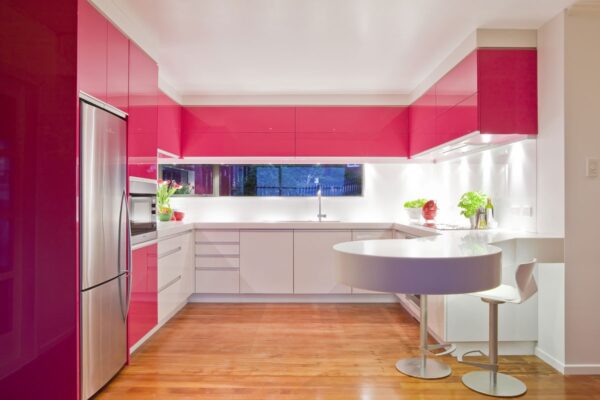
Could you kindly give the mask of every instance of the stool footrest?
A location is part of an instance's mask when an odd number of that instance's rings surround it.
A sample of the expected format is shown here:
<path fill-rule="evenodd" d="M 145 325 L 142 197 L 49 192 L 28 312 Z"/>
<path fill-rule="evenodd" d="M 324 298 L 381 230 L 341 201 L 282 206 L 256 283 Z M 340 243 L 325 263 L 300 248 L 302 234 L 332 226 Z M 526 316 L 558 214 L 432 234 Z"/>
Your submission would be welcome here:
<path fill-rule="evenodd" d="M 472 350 L 461 354 L 458 358 L 458 362 L 491 371 L 492 372 L 498 372 L 498 364 L 468 361 L 465 361 L 464 358 L 472 356 L 474 354 L 478 354 L 479 356 L 488 357 L 484 353 L 479 350 Z"/>
<path fill-rule="evenodd" d="M 456 349 L 456 345 L 455 344 L 447 343 L 440 343 L 438 344 L 427 344 L 427 345 L 425 349 L 428 353 L 433 355 L 436 356 L 441 356 L 453 353 Z M 431 350 L 437 350 L 440 349 L 444 349 L 443 351 L 439 352 L 434 352 Z"/>

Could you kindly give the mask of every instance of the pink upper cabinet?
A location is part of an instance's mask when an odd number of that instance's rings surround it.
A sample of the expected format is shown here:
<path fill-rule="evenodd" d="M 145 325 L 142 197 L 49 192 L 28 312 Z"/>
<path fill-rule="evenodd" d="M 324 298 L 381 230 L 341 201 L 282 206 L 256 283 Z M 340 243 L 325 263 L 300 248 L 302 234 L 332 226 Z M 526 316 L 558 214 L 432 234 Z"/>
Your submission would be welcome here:
<path fill-rule="evenodd" d="M 108 22 L 107 49 L 107 102 L 112 105 L 122 110 L 127 112 L 128 108 L 128 94 L 129 72 L 129 40 L 115 27 Z"/>
<path fill-rule="evenodd" d="M 86 0 L 78 0 L 78 25 L 77 44 L 78 86 L 79 90 L 83 91 L 103 101 L 107 101 L 107 45 L 108 21 Z"/>
<path fill-rule="evenodd" d="M 443 113 L 477 93 L 477 51 L 474 51 L 470 54 L 438 81 L 435 86 L 436 106 L 436 116 Z"/>
<path fill-rule="evenodd" d="M 182 107 L 182 156 L 293 156 L 295 152 L 295 136 L 294 132 L 295 112 L 294 107 Z"/>
<path fill-rule="evenodd" d="M 538 133 L 537 102 L 537 51 L 533 49 L 479 49 L 478 54 L 478 84 L 479 100 L 480 128 L 481 133 L 502 134 L 521 134 L 534 135 Z"/>
<path fill-rule="evenodd" d="M 131 300 L 128 318 L 128 347 L 130 348 L 151 330 L 158 323 L 158 310 L 157 305 L 158 299 L 157 276 L 157 245 L 151 245 L 132 252 L 132 277 Z"/>
<path fill-rule="evenodd" d="M 296 156 L 353 156 L 376 157 L 403 157 L 408 155 L 408 107 L 337 107 L 296 107 Z"/>
<path fill-rule="evenodd" d="M 130 42 L 129 53 L 129 107 L 128 130 L 128 162 L 129 176 L 134 176 L 142 178 L 156 179 L 157 169 L 157 136 L 158 68 L 156 63 L 142 50 L 132 42 Z"/>
<path fill-rule="evenodd" d="M 165 151 L 178 156 L 181 155 L 181 106 L 164 93 L 159 90 L 158 95 L 158 148 Z"/>
<path fill-rule="evenodd" d="M 436 96 L 435 87 L 432 87 L 410 106 L 409 137 L 411 155 L 417 154 L 427 150 L 435 145 L 436 137 Z"/>

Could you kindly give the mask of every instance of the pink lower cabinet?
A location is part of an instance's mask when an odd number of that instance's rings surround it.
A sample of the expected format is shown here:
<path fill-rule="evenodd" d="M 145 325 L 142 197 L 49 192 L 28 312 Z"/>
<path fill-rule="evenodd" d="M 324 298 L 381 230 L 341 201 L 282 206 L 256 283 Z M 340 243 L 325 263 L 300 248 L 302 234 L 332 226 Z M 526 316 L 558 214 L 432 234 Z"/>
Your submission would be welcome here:
<path fill-rule="evenodd" d="M 132 251 L 132 263 L 131 267 L 132 273 L 131 302 L 128 317 L 128 346 L 130 349 L 153 328 L 157 325 L 158 319 L 157 312 L 158 291 L 157 282 L 157 245 L 155 244 Z"/>

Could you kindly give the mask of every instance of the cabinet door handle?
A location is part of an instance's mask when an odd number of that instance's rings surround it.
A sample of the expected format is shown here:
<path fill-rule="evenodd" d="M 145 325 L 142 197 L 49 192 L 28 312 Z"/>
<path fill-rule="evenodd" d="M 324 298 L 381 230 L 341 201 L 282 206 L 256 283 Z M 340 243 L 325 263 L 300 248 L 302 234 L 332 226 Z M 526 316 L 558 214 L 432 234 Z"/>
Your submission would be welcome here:
<path fill-rule="evenodd" d="M 158 256 L 158 259 L 161 259 L 173 254 L 174 254 L 182 250 L 182 246 L 178 246 L 177 248 L 170 250 Z"/>
<path fill-rule="evenodd" d="M 171 286 L 177 282 L 182 279 L 182 275 L 180 275 L 175 278 L 161 287 L 158 291 L 159 292 L 161 292 Z"/>

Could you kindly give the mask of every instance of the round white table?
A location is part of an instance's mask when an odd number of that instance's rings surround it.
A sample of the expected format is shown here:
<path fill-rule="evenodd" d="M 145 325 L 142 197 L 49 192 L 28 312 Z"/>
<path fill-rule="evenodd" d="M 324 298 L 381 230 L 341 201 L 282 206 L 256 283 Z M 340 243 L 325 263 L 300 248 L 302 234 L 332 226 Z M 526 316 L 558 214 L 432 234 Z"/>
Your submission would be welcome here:
<path fill-rule="evenodd" d="M 336 272 L 338 281 L 349 286 L 381 292 L 416 294 L 420 295 L 420 357 L 400 360 L 396 363 L 396 369 L 409 376 L 425 379 L 438 379 L 450 375 L 451 371 L 449 366 L 428 356 L 431 350 L 445 348 L 447 344 L 427 345 L 427 295 L 463 294 L 491 289 L 501 284 L 501 249 L 475 241 L 450 237 L 444 238 L 435 238 L 372 240 L 348 242 L 338 244 L 333 247 L 336 253 Z"/>

